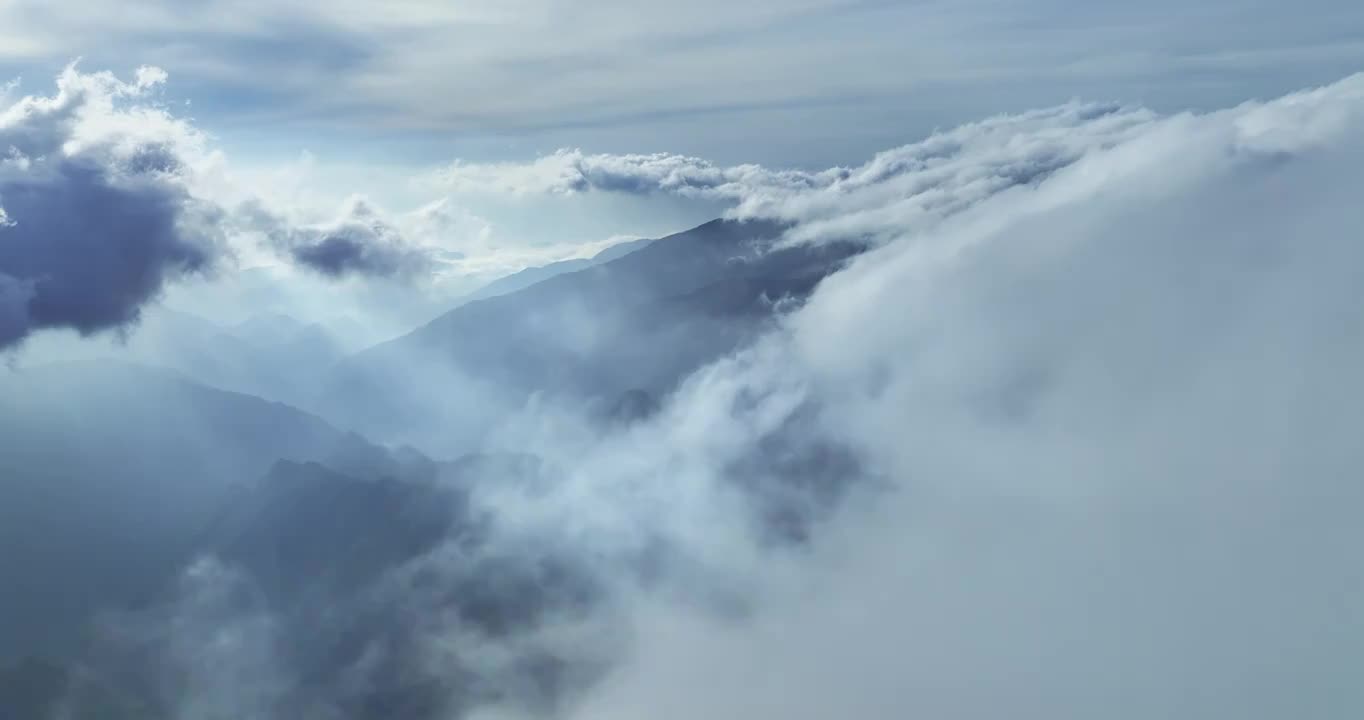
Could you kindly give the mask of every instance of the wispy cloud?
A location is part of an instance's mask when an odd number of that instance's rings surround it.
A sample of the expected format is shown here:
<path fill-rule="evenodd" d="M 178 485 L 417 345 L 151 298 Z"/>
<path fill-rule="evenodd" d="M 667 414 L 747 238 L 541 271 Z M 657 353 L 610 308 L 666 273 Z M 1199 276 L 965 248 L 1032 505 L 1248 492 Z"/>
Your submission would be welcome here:
<path fill-rule="evenodd" d="M 1089 154 L 1104 150 L 1144 130 L 1157 116 L 1147 110 L 1116 105 L 1074 103 L 1056 108 L 994 118 L 936 134 L 923 141 L 879 153 L 861 166 L 812 171 L 771 169 L 758 165 L 720 166 L 700 158 L 662 153 L 643 155 L 588 154 L 578 150 L 562 150 L 527 163 L 455 163 L 430 175 L 429 183 L 455 193 L 568 194 L 583 193 L 662 194 L 724 202 L 731 206 L 726 215 L 738 219 L 762 218 L 796 223 L 792 237 L 891 235 L 904 234 L 907 223 L 935 221 L 1013 187 L 1032 185 Z"/>
<path fill-rule="evenodd" d="M 13 67 L 33 68 L 81 54 L 104 66 L 149 62 L 175 69 L 204 113 L 275 128 L 323 127 L 337 133 L 419 130 L 462 136 L 547 135 L 562 145 L 564 128 L 632 128 L 632 138 L 655 147 L 687 147 L 710 156 L 720 146 L 732 157 L 773 158 L 773 135 L 785 136 L 787 154 L 818 154 L 820 141 L 841 143 L 837 155 L 862 154 L 941 123 L 1121 88 L 1118 94 L 1168 107 L 1209 106 L 1233 98 L 1282 92 L 1303 82 L 1324 80 L 1364 61 L 1364 15 L 1351 1 L 1313 0 L 1296 8 L 1224 0 L 1202 3 L 1195 13 L 1167 0 L 1136 6 L 1050 0 L 1022 5 L 981 0 L 947 4 L 842 0 L 666 3 L 600 2 L 586 8 L 556 0 L 460 3 L 410 0 L 379 14 L 366 2 L 275 3 L 213 1 L 188 7 L 166 2 L 139 3 L 138 9 L 92 8 L 80 14 L 60 13 L 37 1 L 9 2 L 0 8 L 0 24 L 15 41 L 2 43 Z M 721 110 L 727 118 L 700 131 L 677 118 L 713 116 Z"/>

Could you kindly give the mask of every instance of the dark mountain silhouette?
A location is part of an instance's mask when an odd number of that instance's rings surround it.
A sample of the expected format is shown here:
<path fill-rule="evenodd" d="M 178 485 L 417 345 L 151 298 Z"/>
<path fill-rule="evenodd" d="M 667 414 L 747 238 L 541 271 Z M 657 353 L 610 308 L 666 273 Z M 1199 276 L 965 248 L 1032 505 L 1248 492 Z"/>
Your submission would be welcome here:
<path fill-rule="evenodd" d="M 438 463 L 411 454 L 382 468 L 342 472 L 315 462 L 279 461 L 265 477 L 232 493 L 192 546 L 194 560 L 183 571 L 148 580 L 147 599 L 134 610 L 104 616 L 86 653 L 68 666 L 37 663 L 49 694 L 59 689 L 73 717 L 104 717 L 91 710 L 117 701 L 117 707 L 138 707 L 142 719 L 179 718 L 196 698 L 219 697 L 215 682 L 242 697 L 264 697 L 260 718 L 322 717 L 431 719 L 463 717 L 477 707 L 499 703 L 547 714 L 599 680 L 617 655 L 611 584 L 630 579 L 646 589 L 665 576 L 684 577 L 690 599 L 722 612 L 743 612 L 723 584 L 662 538 L 614 558 L 599 557 L 569 542 L 502 534 L 501 519 L 476 499 L 481 491 L 515 486 L 528 504 L 555 484 L 557 470 L 528 455 L 484 454 Z M 776 550 L 803 542 L 808 526 L 835 505 L 841 488 L 858 472 L 837 448 L 803 442 L 800 414 L 728 471 L 753 500 L 754 530 Z M 603 628 L 566 645 L 546 640 L 540 630 L 578 622 Z M 244 712 L 229 696 L 215 711 L 226 718 Z M 51 706 L 56 700 L 30 688 L 23 701 Z M 238 676 L 241 663 L 262 664 L 257 675 Z M 450 655 L 432 659 L 433 647 L 452 647 Z M 82 678 L 80 694 L 69 691 L 74 678 Z"/>
<path fill-rule="evenodd" d="M 639 390 L 658 400 L 693 370 L 748 343 L 773 322 L 778 301 L 804 299 L 821 279 L 862 248 L 852 242 L 804 248 L 774 246 L 782 227 L 770 223 L 715 221 L 689 231 L 657 240 L 623 257 L 579 271 L 559 275 L 516 292 L 464 304 L 407 335 L 362 352 L 338 364 L 324 382 L 325 392 L 314 406 L 339 423 L 376 438 L 409 442 L 436 454 L 455 455 L 475 447 L 483 433 L 502 416 L 521 407 L 532 393 L 577 406 L 584 402 L 614 402 L 625 393 Z"/>
<path fill-rule="evenodd" d="M 533 482 L 542 470 L 534 458 L 510 455 L 480 455 L 414 469 L 403 478 L 360 479 L 313 464 L 282 463 L 214 529 L 209 552 L 243 573 L 278 626 L 277 649 L 298 682 L 284 701 L 305 708 L 326 704 L 339 708 L 346 717 L 389 717 L 426 718 L 458 716 L 455 711 L 495 700 L 500 687 L 562 682 L 569 661 L 528 646 L 515 651 L 524 657 L 500 671 L 462 665 L 458 658 L 432 668 L 421 651 L 436 618 L 447 618 L 443 632 L 460 632 L 467 641 L 524 646 L 546 613 L 588 610 L 598 593 L 593 576 L 577 566 L 580 560 L 552 547 L 527 547 L 514 554 L 489 544 L 496 520 L 471 508 L 468 495 L 479 483 Z M 548 687 L 540 692 L 539 702 L 553 701 Z"/>
<path fill-rule="evenodd" d="M 264 478 L 235 494 L 195 544 L 196 562 L 187 570 L 156 585 L 152 598 L 135 610 L 106 616 L 87 651 L 68 666 L 28 662 L 15 667 L 42 667 L 48 694 L 59 688 L 58 675 L 80 673 L 149 709 L 147 718 L 176 718 L 213 677 L 198 677 L 184 666 L 202 662 L 219 671 L 244 658 L 268 663 L 268 717 L 431 718 L 460 717 L 468 708 L 509 699 L 539 709 L 551 708 L 572 687 L 581 687 L 602 671 L 598 663 L 540 645 L 535 636 L 543 620 L 599 611 L 603 592 L 593 574 L 567 548 L 548 545 L 508 547 L 494 541 L 496 519 L 470 505 L 470 493 L 482 483 L 538 483 L 544 470 L 535 458 L 515 455 L 476 455 L 445 463 L 425 461 L 395 465 L 391 473 L 367 476 L 336 471 L 318 463 L 280 462 Z M 458 654 L 435 663 L 430 656 L 432 633 L 454 637 L 473 646 L 504 646 L 510 661 L 498 668 Z M 251 646 L 230 648 L 230 657 L 215 659 L 212 640 L 225 630 Z M 105 696 L 93 696 L 75 701 L 82 712 Z M 36 690 L 23 697 L 31 705 L 46 696 Z M 263 691 L 258 687 L 240 687 L 243 698 Z M 224 716 L 234 716 L 237 706 L 216 708 Z"/>
<path fill-rule="evenodd" d="M 156 579 L 174 570 L 235 488 L 263 474 L 280 458 L 325 460 L 337 466 L 376 472 L 392 461 L 383 450 L 297 409 L 249 396 L 212 389 L 167 371 L 104 363 L 75 363 L 0 374 L 0 568 L 4 569 L 5 592 L 0 593 L 0 655 L 11 657 L 37 651 L 60 653 L 72 647 L 92 610 L 135 602 Z"/>

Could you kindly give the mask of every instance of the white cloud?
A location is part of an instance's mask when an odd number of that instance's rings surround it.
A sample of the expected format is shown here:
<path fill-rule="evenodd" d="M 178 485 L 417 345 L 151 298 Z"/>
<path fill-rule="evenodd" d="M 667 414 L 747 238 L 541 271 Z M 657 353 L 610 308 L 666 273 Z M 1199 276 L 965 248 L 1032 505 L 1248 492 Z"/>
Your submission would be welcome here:
<path fill-rule="evenodd" d="M 756 165 L 719 167 L 703 159 L 664 153 L 623 155 L 587 154 L 579 150 L 563 149 L 528 163 L 500 163 L 480 164 L 457 162 L 433 175 L 434 182 L 455 192 L 474 193 L 482 192 L 568 194 L 591 191 L 643 194 L 656 192 L 725 200 L 741 198 L 756 188 L 769 186 L 794 190 L 826 186 L 847 172 L 837 169 L 819 173 L 772 171 Z"/>
<path fill-rule="evenodd" d="M 1090 154 L 1106 149 L 1144 130 L 1157 117 L 1146 109 L 1074 103 L 1056 108 L 994 118 L 933 135 L 923 141 L 879 153 L 862 166 L 819 171 L 775 170 L 756 165 L 722 167 L 698 158 L 666 154 L 638 155 L 587 154 L 577 150 L 562 150 L 529 163 L 455 163 L 432 174 L 430 181 L 455 193 L 486 192 L 564 194 L 587 192 L 642 194 L 662 193 L 730 203 L 729 217 L 740 219 L 764 218 L 799 224 L 791 233 L 794 238 L 904 234 L 907 223 L 918 225 L 934 222 L 1012 187 L 1030 185 Z"/>

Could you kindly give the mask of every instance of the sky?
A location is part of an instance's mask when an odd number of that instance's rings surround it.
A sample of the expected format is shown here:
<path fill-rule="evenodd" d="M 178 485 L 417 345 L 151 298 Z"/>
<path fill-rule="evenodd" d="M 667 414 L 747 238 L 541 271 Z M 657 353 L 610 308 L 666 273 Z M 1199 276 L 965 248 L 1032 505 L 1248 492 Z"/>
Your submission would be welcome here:
<path fill-rule="evenodd" d="M 1309 0 L 1297 3 L 1219 0 L 1201 3 L 1090 3 L 1071 0 L 757 0 L 743 3 L 573 2 L 550 0 L 435 2 L 404 0 L 377 7 L 364 2 L 141 2 L 133 6 L 98 5 L 71 12 L 34 0 L 0 0 L 0 74 L 10 99 L 51 96 L 55 79 L 73 65 L 86 76 L 106 73 L 142 88 L 135 94 L 113 90 L 122 105 L 150 110 L 193 137 L 199 186 L 239 204 L 254 191 L 254 231 L 267 216 L 309 226 L 313 235 L 348 224 L 354 239 L 356 208 L 366 208 L 388 228 L 365 230 L 463 263 L 438 265 L 440 282 L 421 284 L 411 310 L 373 321 L 375 337 L 395 333 L 496 276 L 559 259 L 587 255 L 626 237 L 660 237 L 723 214 L 732 198 L 632 186 L 528 187 L 507 176 L 513 166 L 544 172 L 587 156 L 601 165 L 619 156 L 673 156 L 716 166 L 814 172 L 860 166 L 876 154 L 972 120 L 1080 100 L 1145 107 L 1157 112 L 1220 108 L 1337 80 L 1364 65 L 1364 8 L 1345 0 Z M 278 255 L 228 238 L 237 267 L 279 266 Z M 332 266 L 331 279 L 353 274 L 336 265 L 346 244 L 333 240 L 328 247 L 293 251 Z M 371 260 L 387 267 L 386 276 L 413 275 L 410 248 Z M 215 296 L 180 300 L 205 312 L 224 304 Z M 351 292 L 352 305 L 373 306 L 373 300 Z M 136 79 L 141 68 L 155 68 L 145 85 Z"/>
<path fill-rule="evenodd" d="M 1217 0 L 1197 4 L 984 0 L 759 0 L 743 3 L 574 2 L 545 0 L 386 3 L 382 12 L 364 2 L 141 2 L 132 7 L 101 5 L 73 13 L 33 0 L 2 0 L 0 9 L 0 77 L 21 80 L 10 94 L 47 94 L 53 78 L 78 57 L 84 72 L 111 71 L 124 79 L 146 65 L 169 73 L 154 101 L 207 136 L 244 181 L 334 210 L 355 193 L 398 213 L 444 199 L 492 225 L 499 247 L 579 244 L 681 229 L 718 213 L 715 206 L 613 195 L 567 203 L 432 187 L 420 180 L 447 163 L 530 162 L 564 149 L 607 154 L 664 153 L 697 157 L 725 166 L 747 164 L 808 170 L 861 165 L 874 153 L 977 118 L 1080 100 L 1136 104 L 1158 111 L 1217 108 L 1339 79 L 1364 63 L 1364 9 L 1346 0 L 1309 0 L 1299 3 Z"/>
<path fill-rule="evenodd" d="M 747 162 L 812 169 L 860 162 L 873 152 L 918 139 L 932 130 L 991 114 L 1056 104 L 1074 98 L 1142 104 L 1157 110 L 1218 107 L 1338 79 L 1361 63 L 1364 10 L 1349 0 L 1308 0 L 1298 3 L 1222 0 L 1197 3 L 1091 3 L 1072 0 L 756 0 L 739 4 L 704 0 L 686 3 L 542 0 L 386 3 L 382 12 L 366 2 L 142 2 L 133 7 L 97 6 L 74 13 L 32 0 L 5 0 L 0 6 L 0 76 L 21 77 L 36 91 L 73 58 L 82 57 L 88 68 L 126 73 L 146 64 L 171 72 L 166 101 L 191 104 L 187 111 L 242 162 L 276 164 L 305 150 L 330 163 L 409 167 L 460 158 L 479 161 L 531 158 L 564 147 L 615 153 L 667 151 L 732 164 Z"/>

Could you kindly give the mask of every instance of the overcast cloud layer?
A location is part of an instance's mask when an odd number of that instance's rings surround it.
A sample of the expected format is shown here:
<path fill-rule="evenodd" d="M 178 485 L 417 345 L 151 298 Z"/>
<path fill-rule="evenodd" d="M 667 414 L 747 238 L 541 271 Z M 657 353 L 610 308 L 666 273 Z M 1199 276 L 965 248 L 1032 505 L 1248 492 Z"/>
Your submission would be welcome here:
<path fill-rule="evenodd" d="M 816 167 L 854 162 L 874 151 L 989 114 L 1063 102 L 1072 97 L 1131 99 L 1164 110 L 1216 106 L 1339 78 L 1364 63 L 1364 12 L 1352 0 L 1308 0 L 1293 4 L 1207 0 L 1191 11 L 1183 2 L 1095 3 L 1076 0 L 917 2 L 906 0 L 758 0 L 737 4 L 717 0 L 571 3 L 564 0 L 465 1 L 409 0 L 387 4 L 382 12 L 359 0 L 287 2 L 139 2 L 136 8 L 100 6 L 69 14 L 38 0 L 0 2 L 0 76 L 45 77 L 78 54 L 97 66 L 124 69 L 146 62 L 172 69 L 214 130 L 234 137 L 373 158 L 375 142 L 420 165 L 435 151 L 485 158 L 587 143 L 599 151 L 626 152 L 658 148 L 718 159 Z"/>

